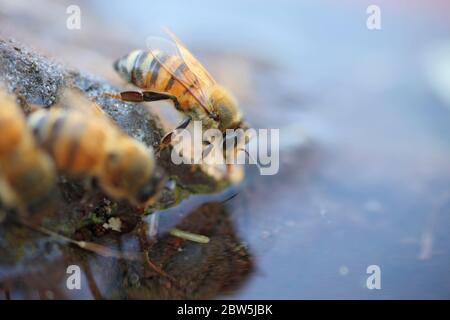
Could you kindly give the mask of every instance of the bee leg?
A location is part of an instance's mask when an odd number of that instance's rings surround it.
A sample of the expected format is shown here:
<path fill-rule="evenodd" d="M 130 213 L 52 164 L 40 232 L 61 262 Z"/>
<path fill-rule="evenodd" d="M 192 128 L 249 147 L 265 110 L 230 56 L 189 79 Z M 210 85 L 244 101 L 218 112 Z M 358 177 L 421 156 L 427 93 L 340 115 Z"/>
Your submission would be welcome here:
<path fill-rule="evenodd" d="M 161 138 L 160 143 L 157 148 L 157 152 L 158 154 L 167 147 L 169 146 L 172 140 L 174 134 L 176 130 L 183 129 L 184 129 L 188 126 L 192 119 L 189 115 L 188 117 L 183 120 L 173 131 L 171 131 Z"/>
<path fill-rule="evenodd" d="M 171 100 L 177 110 L 180 109 L 180 105 L 176 96 L 165 93 L 156 92 L 150 91 L 143 91 L 142 93 L 143 97 L 143 101 L 149 102 L 154 101 L 167 100 Z"/>
<path fill-rule="evenodd" d="M 179 109 L 179 103 L 176 97 L 172 95 L 164 93 L 157 92 L 151 91 L 125 91 L 118 93 L 103 93 L 104 96 L 107 96 L 124 101 L 131 102 L 148 102 L 166 100 L 171 100 L 174 104 L 177 109 Z"/>
<path fill-rule="evenodd" d="M 115 99 L 130 102 L 142 102 L 143 100 L 142 93 L 137 91 L 126 91 L 118 93 L 114 93 L 106 92 L 102 93 L 102 96 L 106 96 Z"/>

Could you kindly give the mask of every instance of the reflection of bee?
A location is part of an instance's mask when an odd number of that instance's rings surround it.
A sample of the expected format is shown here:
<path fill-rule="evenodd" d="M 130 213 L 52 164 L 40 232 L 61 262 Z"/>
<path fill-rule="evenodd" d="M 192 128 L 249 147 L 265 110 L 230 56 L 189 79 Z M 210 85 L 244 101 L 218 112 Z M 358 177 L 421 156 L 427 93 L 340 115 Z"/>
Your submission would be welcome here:
<path fill-rule="evenodd" d="M 160 191 L 163 180 L 163 174 L 156 166 L 153 151 L 141 143 L 122 132 L 106 115 L 100 114 L 98 107 L 85 99 L 81 99 L 80 95 L 66 94 L 67 98 L 76 97 L 76 103 L 83 103 L 84 107 L 78 105 L 67 109 L 55 107 L 50 110 L 40 110 L 32 114 L 29 118 L 29 124 L 33 129 L 36 139 L 52 156 L 58 169 L 72 176 L 81 177 L 93 177 L 97 179 L 101 188 L 110 196 L 116 199 L 128 199 L 132 204 L 145 206 L 153 203 Z M 92 107 L 94 112 L 86 113 L 87 107 Z"/>
<path fill-rule="evenodd" d="M 176 128 L 185 128 L 191 120 L 198 120 L 202 121 L 204 129 L 216 128 L 225 133 L 225 129 L 232 129 L 245 128 L 240 110 L 235 99 L 225 88 L 218 84 L 182 43 L 173 34 L 169 32 L 174 42 L 158 42 L 150 43 L 150 49 L 146 51 L 142 50 L 136 50 L 117 61 L 114 66 L 117 71 L 124 79 L 145 90 L 141 92 L 135 91 L 122 92 L 118 95 L 110 95 L 126 101 L 151 101 L 171 99 L 178 111 L 183 113 L 188 117 Z M 163 143 L 170 143 L 171 133 L 164 138 Z"/>
<path fill-rule="evenodd" d="M 34 140 L 31 132 L 27 126 L 26 121 L 21 109 L 17 105 L 14 98 L 0 91 L 0 196 L 3 208 L 14 210 L 23 216 L 28 215 L 32 218 L 41 218 L 47 215 L 51 215 L 56 210 L 58 198 L 56 191 L 56 176 L 54 167 L 52 161 L 45 152 L 39 149 Z"/>

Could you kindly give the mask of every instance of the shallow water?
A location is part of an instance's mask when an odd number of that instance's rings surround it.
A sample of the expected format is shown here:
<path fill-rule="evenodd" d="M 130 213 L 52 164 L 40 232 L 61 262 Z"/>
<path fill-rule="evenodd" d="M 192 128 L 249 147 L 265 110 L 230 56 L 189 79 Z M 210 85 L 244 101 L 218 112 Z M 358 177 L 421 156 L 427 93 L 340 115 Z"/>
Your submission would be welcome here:
<path fill-rule="evenodd" d="M 382 30 L 371 31 L 366 28 L 368 2 L 296 1 L 229 1 L 214 5 L 209 1 L 167 3 L 141 1 L 134 2 L 110 1 L 106 11 L 103 3 L 89 9 L 109 22 L 133 35 L 132 43 L 144 46 L 146 37 L 158 34 L 161 26 L 169 26 L 201 58 L 214 74 L 236 93 L 249 120 L 256 128 L 280 128 L 280 172 L 273 176 L 260 176 L 255 168 L 248 168 L 246 182 L 240 193 L 226 203 L 227 211 L 240 239 L 244 240 L 254 259 L 254 271 L 239 288 L 217 298 L 355 298 L 359 299 L 398 298 L 450 298 L 450 236 L 447 231 L 450 223 L 450 101 L 448 97 L 450 72 L 445 72 L 450 60 L 450 31 L 449 6 L 444 2 L 378 1 L 382 16 Z M 368 265 L 378 265 L 381 269 L 381 290 L 369 290 L 366 286 Z M 169 216 L 189 211 L 211 197 L 190 199 L 177 208 L 164 212 Z M 161 225 L 164 226 L 164 215 L 160 213 Z"/>

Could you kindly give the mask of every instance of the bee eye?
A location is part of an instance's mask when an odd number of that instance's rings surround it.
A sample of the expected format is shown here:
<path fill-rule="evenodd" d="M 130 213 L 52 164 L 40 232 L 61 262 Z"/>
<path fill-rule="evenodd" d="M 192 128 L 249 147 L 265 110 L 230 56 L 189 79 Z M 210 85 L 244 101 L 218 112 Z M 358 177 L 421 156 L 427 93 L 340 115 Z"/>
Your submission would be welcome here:
<path fill-rule="evenodd" d="M 211 118 L 216 121 L 219 121 L 219 116 L 216 112 L 212 112 L 210 115 Z"/>

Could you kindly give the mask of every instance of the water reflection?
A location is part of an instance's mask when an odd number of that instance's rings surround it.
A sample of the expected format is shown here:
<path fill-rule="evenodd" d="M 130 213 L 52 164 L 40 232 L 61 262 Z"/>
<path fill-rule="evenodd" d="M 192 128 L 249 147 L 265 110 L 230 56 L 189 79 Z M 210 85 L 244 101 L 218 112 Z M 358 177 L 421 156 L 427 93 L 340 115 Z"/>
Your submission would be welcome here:
<path fill-rule="evenodd" d="M 134 252 L 142 253 L 145 258 L 141 261 L 130 261 L 126 259 L 105 258 L 62 243 L 58 245 L 48 239 L 42 244 L 35 238 L 40 236 L 21 226 L 6 224 L 2 232 L 6 237 L 2 239 L 2 266 L 0 276 L 0 283 L 6 298 L 17 299 L 89 298 L 104 299 L 201 299 L 212 298 L 241 286 L 249 276 L 253 268 L 253 263 L 248 246 L 238 238 L 222 202 L 213 202 L 202 205 L 190 212 L 177 224 L 177 228 L 208 236 L 210 240 L 208 244 L 198 243 L 163 234 L 156 240 L 148 237 L 148 225 L 140 221 L 131 232 L 120 235 L 115 233 L 90 240 L 102 245 L 129 253 Z M 79 266 L 83 274 L 81 290 L 67 290 L 66 283 L 68 276 L 65 271 L 69 265 Z M 8 273 L 6 263 L 9 255 L 17 253 L 18 232 L 34 247 L 25 249 L 25 257 L 13 256 L 16 260 L 11 263 L 12 273 Z M 162 275 L 148 264 L 158 265 L 166 275 Z M 89 230 L 80 230 L 77 232 L 86 234 Z"/>

